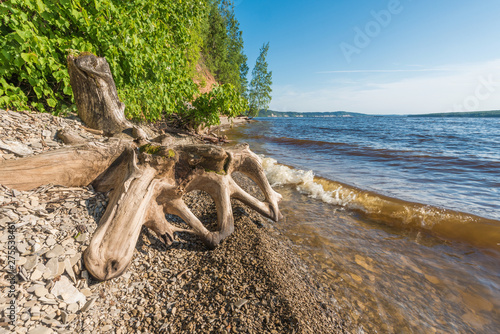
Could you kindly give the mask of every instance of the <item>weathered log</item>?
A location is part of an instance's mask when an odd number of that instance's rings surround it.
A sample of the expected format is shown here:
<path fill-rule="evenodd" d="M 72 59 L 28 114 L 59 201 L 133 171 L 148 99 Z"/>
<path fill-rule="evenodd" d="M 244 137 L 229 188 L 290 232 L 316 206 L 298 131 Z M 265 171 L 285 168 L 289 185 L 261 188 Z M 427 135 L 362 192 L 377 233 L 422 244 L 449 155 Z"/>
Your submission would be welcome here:
<path fill-rule="evenodd" d="M 57 150 L 49 151 L 45 153 L 16 160 L 9 160 L 5 161 L 0 164 L 0 184 L 19 190 L 29 190 L 49 183 L 73 187 L 74 186 L 85 186 L 91 183 L 98 175 L 102 173 L 123 153 L 124 149 L 131 146 L 133 142 L 125 141 L 113 140 L 112 144 L 107 144 L 96 142 L 92 142 L 81 145 L 71 147 L 67 147 Z"/>
<path fill-rule="evenodd" d="M 97 191 L 109 192 L 109 203 L 83 256 L 86 268 L 96 279 L 105 280 L 119 276 L 128 267 L 143 224 L 151 229 L 167 244 L 173 241 L 175 232 L 188 232 L 196 234 L 211 248 L 215 247 L 235 230 L 230 198 L 237 199 L 263 215 L 276 221 L 281 218 L 278 206 L 281 196 L 270 187 L 265 175 L 259 158 L 249 150 L 248 145 L 240 145 L 230 149 L 224 149 L 218 146 L 201 144 L 189 145 L 173 142 L 171 138 L 160 136 L 152 144 L 142 136 L 140 128 L 135 127 L 134 134 L 142 139 L 136 141 L 111 139 L 103 142 L 89 142 L 17 160 L 11 160 L 0 163 L 0 184 L 20 190 L 27 190 L 49 183 L 72 187 L 92 184 Z M 69 55 L 68 62 L 72 86 L 80 117 L 90 127 L 112 134 L 135 126 L 126 120 L 123 113 L 124 105 L 118 99 L 114 82 L 105 59 L 88 54 L 75 58 Z M 218 226 L 216 231 L 209 231 L 184 203 L 182 196 L 194 190 L 203 190 L 211 196 L 216 204 Z M 232 173 L 237 171 L 246 174 L 259 186 L 265 197 L 265 201 L 261 202 L 241 189 L 231 177 Z M 166 218 L 166 214 L 178 215 L 191 229 L 182 229 L 171 225 Z M 61 133 L 61 137 L 69 142 L 78 143 L 82 137 Z"/>
<path fill-rule="evenodd" d="M 86 142 L 86 139 L 74 132 L 70 131 L 66 129 L 59 129 L 57 132 L 57 138 L 61 140 L 64 143 L 70 145 L 74 145 L 81 144 Z"/>

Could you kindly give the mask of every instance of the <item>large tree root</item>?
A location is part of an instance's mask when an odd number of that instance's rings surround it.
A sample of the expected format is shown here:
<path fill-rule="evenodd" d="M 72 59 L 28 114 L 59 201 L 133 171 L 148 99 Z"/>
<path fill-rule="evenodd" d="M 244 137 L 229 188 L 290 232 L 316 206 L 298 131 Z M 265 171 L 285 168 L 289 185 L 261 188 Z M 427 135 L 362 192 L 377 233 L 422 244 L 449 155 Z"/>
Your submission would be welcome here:
<path fill-rule="evenodd" d="M 89 143 L 19 160 L 0 163 L 0 183 L 21 190 L 27 190 L 50 182 L 68 186 L 84 186 L 91 183 L 97 191 L 110 191 L 109 204 L 84 254 L 85 266 L 96 279 L 105 280 L 119 276 L 128 267 L 143 224 L 151 229 L 167 244 L 172 241 L 176 232 L 190 232 L 200 237 L 209 248 L 214 248 L 234 231 L 231 197 L 237 199 L 263 215 L 276 221 L 281 217 L 278 206 L 281 196 L 271 188 L 265 176 L 259 158 L 251 152 L 246 144 L 225 150 L 220 147 L 208 145 L 191 145 L 169 148 L 160 145 L 148 144 L 138 148 L 130 141 L 113 141 L 107 144 Z M 218 226 L 217 231 L 209 231 L 189 209 L 182 199 L 183 195 L 194 190 L 206 191 L 213 199 L 217 208 Z M 243 173 L 256 182 L 265 196 L 265 201 L 261 202 L 241 189 L 230 175 L 237 171 Z M 173 214 L 181 217 L 191 229 L 181 229 L 170 224 L 164 214 Z"/>
<path fill-rule="evenodd" d="M 272 189 L 266 179 L 259 160 L 245 145 L 226 151 L 219 147 L 205 145 L 183 146 L 168 150 L 164 147 L 147 145 L 145 149 L 157 153 L 151 154 L 143 152 L 138 155 L 133 150 L 123 155 L 120 163 L 116 165 L 94 183 L 98 190 L 112 190 L 108 207 L 84 255 L 86 266 L 94 277 L 103 280 L 118 276 L 126 269 L 132 257 L 133 251 L 143 224 L 151 229 L 168 244 L 173 240 L 175 232 L 183 231 L 193 233 L 200 237 L 208 247 L 213 248 L 234 231 L 233 217 L 230 199 L 235 198 L 248 205 L 263 215 L 276 221 L 281 217 L 278 206 L 281 196 Z M 216 204 L 218 220 L 218 230 L 210 232 L 191 211 L 182 200 L 182 195 L 194 190 L 203 190 L 211 196 Z M 259 201 L 241 189 L 230 176 L 235 171 L 239 171 L 247 175 L 257 183 L 265 195 L 265 202 Z M 165 218 L 166 213 L 177 215 L 183 219 L 192 229 L 186 230 L 172 226 Z"/>

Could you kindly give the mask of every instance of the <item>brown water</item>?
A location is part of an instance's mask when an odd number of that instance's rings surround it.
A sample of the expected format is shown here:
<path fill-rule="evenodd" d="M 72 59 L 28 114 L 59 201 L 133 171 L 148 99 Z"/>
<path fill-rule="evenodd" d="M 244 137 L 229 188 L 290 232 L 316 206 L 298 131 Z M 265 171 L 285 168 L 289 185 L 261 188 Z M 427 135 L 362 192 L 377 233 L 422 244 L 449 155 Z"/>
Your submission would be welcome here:
<path fill-rule="evenodd" d="M 280 207 L 285 218 L 276 225 L 282 232 L 293 241 L 297 254 L 312 266 L 320 268 L 323 273 L 318 279 L 335 288 L 339 314 L 352 321 L 352 330 L 361 333 L 497 333 L 500 328 L 500 276 L 499 259 L 471 246 L 444 241 L 416 230 L 404 230 L 364 219 L 355 213 L 311 198 L 301 194 L 291 187 L 277 187 L 278 191 L 285 197 Z"/>

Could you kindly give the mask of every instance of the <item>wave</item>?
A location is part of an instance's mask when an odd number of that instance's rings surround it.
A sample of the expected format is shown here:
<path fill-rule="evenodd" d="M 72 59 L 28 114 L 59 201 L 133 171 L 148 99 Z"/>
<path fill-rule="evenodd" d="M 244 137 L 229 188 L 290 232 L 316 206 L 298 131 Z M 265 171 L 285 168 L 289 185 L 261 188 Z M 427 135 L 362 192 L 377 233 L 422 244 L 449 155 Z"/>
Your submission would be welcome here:
<path fill-rule="evenodd" d="M 252 138 L 282 145 L 286 145 L 309 150 L 328 152 L 334 151 L 348 156 L 368 158 L 373 161 L 403 161 L 413 163 L 424 164 L 427 166 L 437 168 L 451 168 L 456 167 L 460 170 L 466 169 L 472 169 L 495 173 L 500 169 L 500 163 L 497 161 L 492 161 L 487 157 L 471 156 L 468 159 L 461 157 L 442 155 L 444 154 L 435 155 L 421 151 L 375 148 L 353 143 L 334 142 L 292 138 L 286 137 L 274 137 L 262 135 L 258 135 L 250 138 Z"/>
<path fill-rule="evenodd" d="M 415 228 L 429 233 L 441 238 L 462 241 L 477 247 L 500 251 L 500 221 L 485 218 L 470 214 L 419 203 L 405 201 L 319 177 L 314 176 L 313 172 L 296 169 L 280 164 L 272 158 L 262 157 L 262 164 L 268 179 L 272 186 L 281 186 L 288 185 L 295 186 L 298 191 L 326 203 L 338 206 L 361 213 L 365 218 L 401 228 Z"/>

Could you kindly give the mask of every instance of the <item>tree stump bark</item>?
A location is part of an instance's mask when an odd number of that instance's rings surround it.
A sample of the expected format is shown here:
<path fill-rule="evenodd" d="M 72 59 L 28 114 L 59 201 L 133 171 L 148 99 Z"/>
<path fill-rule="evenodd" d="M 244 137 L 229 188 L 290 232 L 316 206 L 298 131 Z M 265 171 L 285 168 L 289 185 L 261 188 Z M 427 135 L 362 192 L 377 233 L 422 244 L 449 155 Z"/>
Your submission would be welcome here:
<path fill-rule="evenodd" d="M 86 268 L 96 279 L 105 280 L 120 276 L 130 264 L 142 225 L 151 229 L 167 244 L 171 243 L 176 232 L 190 232 L 200 237 L 209 248 L 214 248 L 234 231 L 234 222 L 230 198 L 239 200 L 266 217 L 276 221 L 281 218 L 278 203 L 282 196 L 271 188 L 264 173 L 260 160 L 246 144 L 227 149 L 212 145 L 173 145 L 169 147 L 143 140 L 141 145 L 131 140 L 110 140 L 106 143 L 92 142 L 81 144 L 17 160 L 0 162 L 0 184 L 20 190 L 27 190 L 49 183 L 71 186 L 84 186 L 92 184 L 96 190 L 109 192 L 109 204 L 83 256 Z M 72 85 L 80 116 L 88 126 L 111 133 L 133 126 L 123 115 L 124 105 L 118 100 L 115 87 L 106 61 L 90 54 L 76 58 L 68 57 Z M 203 190 L 211 196 L 216 204 L 218 227 L 217 231 L 209 231 L 182 201 L 182 195 L 194 190 Z M 231 177 L 234 171 L 241 172 L 255 181 L 264 194 L 265 200 L 261 202 L 241 189 Z M 180 216 L 191 229 L 181 229 L 170 224 L 164 214 L 172 214 Z M 74 136 L 66 134 L 64 138 L 74 142 Z"/>
<path fill-rule="evenodd" d="M 126 120 L 124 112 L 126 105 L 119 100 L 115 84 L 108 64 L 105 58 L 96 56 L 89 53 L 83 53 L 78 56 L 68 55 L 67 59 L 70 81 L 78 111 L 78 115 L 87 126 L 93 129 L 102 130 L 107 135 L 112 135 L 134 126 L 130 122 Z"/>

